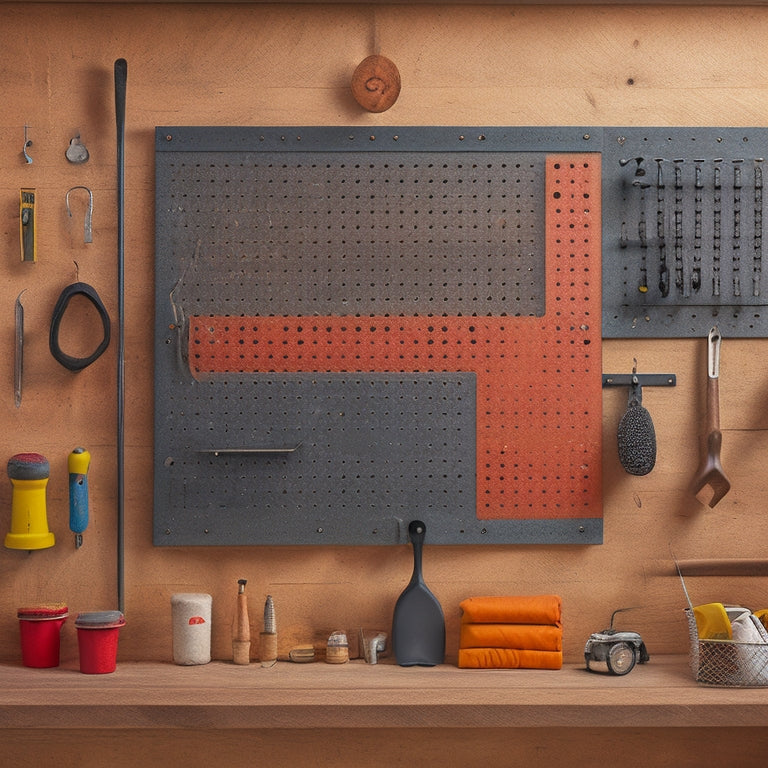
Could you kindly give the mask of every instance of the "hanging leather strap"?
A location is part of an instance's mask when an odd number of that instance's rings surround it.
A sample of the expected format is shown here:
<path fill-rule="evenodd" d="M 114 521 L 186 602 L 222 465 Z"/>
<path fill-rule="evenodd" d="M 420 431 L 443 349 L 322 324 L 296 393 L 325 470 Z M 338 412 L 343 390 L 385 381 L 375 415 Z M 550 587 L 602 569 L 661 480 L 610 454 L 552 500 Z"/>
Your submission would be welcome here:
<path fill-rule="evenodd" d="M 92 364 L 106 349 L 110 343 L 111 329 L 110 320 L 104 305 L 95 289 L 87 283 L 77 282 L 66 287 L 60 295 L 54 308 L 49 337 L 49 345 L 51 353 L 58 362 L 70 371 L 77 372 Z M 88 299 L 95 307 L 101 319 L 103 330 L 103 336 L 102 340 L 92 354 L 82 358 L 71 356 L 62 351 L 59 342 L 59 330 L 62 319 L 71 299 L 76 295 L 81 295 Z"/>

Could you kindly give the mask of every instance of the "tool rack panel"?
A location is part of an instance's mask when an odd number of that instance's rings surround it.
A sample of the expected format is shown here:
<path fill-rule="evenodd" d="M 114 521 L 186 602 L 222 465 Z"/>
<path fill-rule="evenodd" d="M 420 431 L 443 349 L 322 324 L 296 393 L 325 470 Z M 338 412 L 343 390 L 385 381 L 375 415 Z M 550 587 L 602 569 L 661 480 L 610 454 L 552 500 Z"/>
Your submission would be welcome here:
<path fill-rule="evenodd" d="M 762 337 L 768 335 L 768 277 L 764 268 L 763 237 L 767 217 L 764 178 L 768 130 L 760 128 L 605 128 L 603 136 L 603 278 L 603 338 L 668 338 L 703 337 L 715 323 L 725 337 Z"/>
<path fill-rule="evenodd" d="M 600 159 L 588 132 L 579 129 L 337 128 L 236 128 L 158 127 L 156 137 L 155 544 L 386 544 L 406 542 L 408 522 L 418 516 L 428 524 L 431 543 L 599 543 L 601 539 Z"/>

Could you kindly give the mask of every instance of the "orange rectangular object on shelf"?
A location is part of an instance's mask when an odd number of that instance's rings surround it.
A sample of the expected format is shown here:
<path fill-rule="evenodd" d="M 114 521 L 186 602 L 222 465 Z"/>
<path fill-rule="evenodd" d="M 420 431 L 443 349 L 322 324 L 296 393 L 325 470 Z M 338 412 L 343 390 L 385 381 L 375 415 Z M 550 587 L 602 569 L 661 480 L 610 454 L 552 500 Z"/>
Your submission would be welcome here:
<path fill-rule="evenodd" d="M 462 623 L 460 627 L 460 648 L 468 649 L 473 648 L 503 648 L 523 650 L 562 651 L 562 628 L 558 626 L 548 625 L 514 624 L 482 624 Z"/>
<path fill-rule="evenodd" d="M 484 596 L 467 598 L 460 603 L 463 623 L 554 625 L 561 626 L 562 601 L 558 595 L 534 595 L 508 596 Z"/>
<path fill-rule="evenodd" d="M 515 669 L 520 668 L 557 670 L 562 668 L 563 659 L 562 652 L 533 650 L 521 650 L 502 648 L 474 648 L 472 649 L 460 649 L 458 653 L 458 664 L 459 668 L 482 669 Z"/>

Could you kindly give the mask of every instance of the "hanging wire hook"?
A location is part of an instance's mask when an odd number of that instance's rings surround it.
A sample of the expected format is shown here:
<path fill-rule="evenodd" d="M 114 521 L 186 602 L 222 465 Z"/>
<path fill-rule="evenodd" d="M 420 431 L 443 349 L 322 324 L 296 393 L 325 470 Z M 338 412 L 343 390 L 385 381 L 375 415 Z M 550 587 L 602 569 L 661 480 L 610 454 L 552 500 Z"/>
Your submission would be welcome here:
<path fill-rule="evenodd" d="M 84 226 L 84 243 L 92 243 L 92 225 L 93 203 L 93 193 L 88 187 L 82 186 L 76 186 L 68 190 L 65 197 L 66 207 L 67 212 L 70 218 L 72 217 L 69 201 L 69 196 L 72 191 L 79 189 L 85 190 L 88 193 L 89 199 L 88 207 L 85 215 Z"/>
<path fill-rule="evenodd" d="M 28 125 L 25 124 L 24 129 L 24 143 L 22 152 L 25 159 L 26 163 L 30 164 L 33 162 L 33 158 L 28 154 L 27 149 L 32 146 L 32 141 L 28 137 Z"/>

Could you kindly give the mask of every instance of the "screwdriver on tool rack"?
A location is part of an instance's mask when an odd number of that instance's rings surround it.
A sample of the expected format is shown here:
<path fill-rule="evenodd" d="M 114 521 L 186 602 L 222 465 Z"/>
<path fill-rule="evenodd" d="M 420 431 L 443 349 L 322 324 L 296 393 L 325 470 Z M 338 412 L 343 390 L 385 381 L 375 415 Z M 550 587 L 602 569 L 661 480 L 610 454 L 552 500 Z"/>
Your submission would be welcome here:
<path fill-rule="evenodd" d="M 70 529 L 75 535 L 75 548 L 81 548 L 83 539 L 82 534 L 88 526 L 89 514 L 88 472 L 91 458 L 90 453 L 82 447 L 77 447 L 68 455 L 70 513 L 69 524 Z"/>

